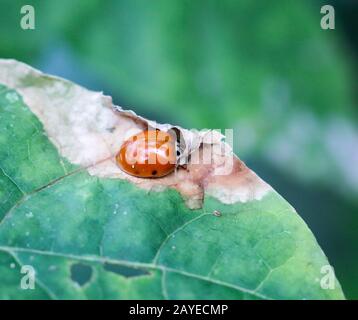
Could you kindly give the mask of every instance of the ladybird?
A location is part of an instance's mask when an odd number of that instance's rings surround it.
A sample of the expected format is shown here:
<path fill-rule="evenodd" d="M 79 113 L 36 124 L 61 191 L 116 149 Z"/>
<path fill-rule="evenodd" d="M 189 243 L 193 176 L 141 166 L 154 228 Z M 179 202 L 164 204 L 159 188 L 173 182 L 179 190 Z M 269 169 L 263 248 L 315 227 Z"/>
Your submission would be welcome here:
<path fill-rule="evenodd" d="M 124 142 L 116 156 L 116 161 L 119 167 L 125 172 L 130 175 L 142 178 L 157 178 L 165 176 L 173 172 L 176 166 L 176 154 L 176 140 L 170 134 L 160 130 L 146 130 L 132 136 Z"/>

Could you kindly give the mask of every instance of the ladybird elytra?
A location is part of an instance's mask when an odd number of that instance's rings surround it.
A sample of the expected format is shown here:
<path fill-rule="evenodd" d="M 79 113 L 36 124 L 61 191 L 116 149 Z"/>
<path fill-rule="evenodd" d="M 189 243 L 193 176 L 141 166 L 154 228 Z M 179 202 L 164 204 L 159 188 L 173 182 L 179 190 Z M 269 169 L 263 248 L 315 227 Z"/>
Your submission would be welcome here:
<path fill-rule="evenodd" d="M 177 153 L 176 148 L 176 139 L 170 134 L 160 130 L 146 130 L 137 134 L 136 134 L 125 140 L 116 156 L 116 161 L 119 167 L 125 172 L 130 175 L 142 178 L 157 178 L 165 176 L 173 172 L 176 166 L 176 157 Z"/>

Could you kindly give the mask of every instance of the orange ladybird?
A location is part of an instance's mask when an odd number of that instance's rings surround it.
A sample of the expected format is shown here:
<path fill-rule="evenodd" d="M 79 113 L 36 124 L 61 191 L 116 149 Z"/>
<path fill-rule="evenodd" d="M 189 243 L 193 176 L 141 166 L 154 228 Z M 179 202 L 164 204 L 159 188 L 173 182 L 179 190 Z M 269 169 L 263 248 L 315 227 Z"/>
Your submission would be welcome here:
<path fill-rule="evenodd" d="M 173 172 L 176 166 L 176 141 L 170 134 L 159 130 L 147 130 L 132 136 L 124 142 L 116 156 L 116 162 L 123 171 L 130 175 L 142 178 L 156 178 L 165 176 Z"/>

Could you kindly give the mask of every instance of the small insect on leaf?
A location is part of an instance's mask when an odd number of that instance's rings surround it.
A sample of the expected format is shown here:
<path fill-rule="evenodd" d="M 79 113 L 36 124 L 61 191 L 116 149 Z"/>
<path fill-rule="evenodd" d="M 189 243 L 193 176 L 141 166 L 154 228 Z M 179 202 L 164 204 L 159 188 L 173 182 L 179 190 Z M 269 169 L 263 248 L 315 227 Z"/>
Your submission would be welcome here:
<path fill-rule="evenodd" d="M 220 211 L 216 210 L 214 210 L 213 213 L 214 216 L 220 217 L 222 215 Z"/>

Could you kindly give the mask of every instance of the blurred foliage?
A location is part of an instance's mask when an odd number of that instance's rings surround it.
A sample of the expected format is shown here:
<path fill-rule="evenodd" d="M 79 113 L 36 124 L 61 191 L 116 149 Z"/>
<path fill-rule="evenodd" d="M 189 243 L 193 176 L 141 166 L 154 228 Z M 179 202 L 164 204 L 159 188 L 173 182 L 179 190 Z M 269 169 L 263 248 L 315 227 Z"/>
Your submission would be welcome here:
<path fill-rule="evenodd" d="M 116 103 L 157 121 L 168 122 L 188 127 L 235 128 L 235 151 L 296 206 L 308 206 L 301 213 L 312 228 L 336 268 L 348 297 L 358 297 L 358 261 L 356 245 L 358 241 L 358 167 L 358 136 L 356 103 L 353 99 L 357 81 L 341 21 L 336 21 L 336 31 L 325 31 L 320 28 L 320 1 L 301 1 L 285 0 L 269 2 L 259 1 L 180 1 L 100 0 L 26 1 L 36 7 L 36 31 L 22 31 L 17 22 L 22 1 L 5 0 L 0 3 L 0 55 L 17 59 L 85 84 L 91 78 L 95 88 L 113 96 Z M 340 205 L 327 207 L 322 204 L 333 200 Z M 54 67 L 60 60 L 68 68 Z M 345 250 L 336 247 L 336 243 L 341 243 Z M 309 197 L 317 195 L 314 201 Z M 71 70 L 71 76 L 65 73 Z"/>

